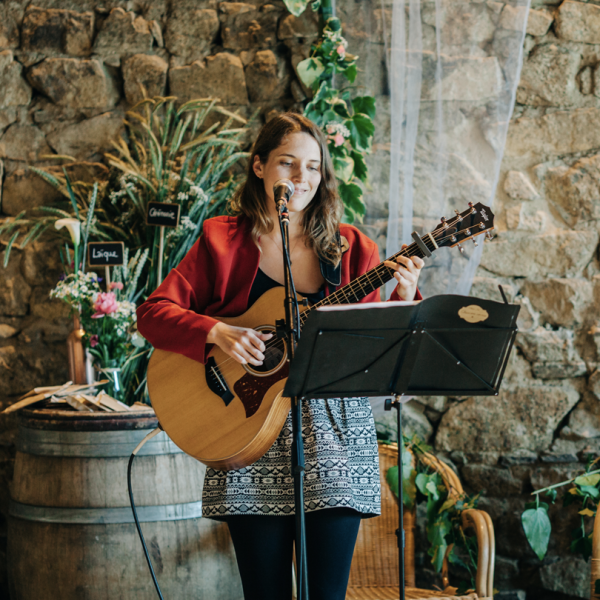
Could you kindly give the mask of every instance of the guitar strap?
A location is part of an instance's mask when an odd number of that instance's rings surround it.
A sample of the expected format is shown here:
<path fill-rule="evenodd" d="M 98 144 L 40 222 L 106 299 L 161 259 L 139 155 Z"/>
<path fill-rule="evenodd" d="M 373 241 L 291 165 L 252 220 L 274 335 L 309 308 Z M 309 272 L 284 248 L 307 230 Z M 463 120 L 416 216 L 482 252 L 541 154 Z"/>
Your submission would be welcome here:
<path fill-rule="evenodd" d="M 327 283 L 333 289 L 329 291 L 336 291 L 337 287 L 341 285 L 341 260 L 337 266 L 334 266 L 329 262 L 320 257 L 320 270 L 323 277 Z M 338 230 L 335 237 L 337 243 L 342 253 L 346 252 L 349 248 L 349 244 L 346 238 L 342 236 Z"/>

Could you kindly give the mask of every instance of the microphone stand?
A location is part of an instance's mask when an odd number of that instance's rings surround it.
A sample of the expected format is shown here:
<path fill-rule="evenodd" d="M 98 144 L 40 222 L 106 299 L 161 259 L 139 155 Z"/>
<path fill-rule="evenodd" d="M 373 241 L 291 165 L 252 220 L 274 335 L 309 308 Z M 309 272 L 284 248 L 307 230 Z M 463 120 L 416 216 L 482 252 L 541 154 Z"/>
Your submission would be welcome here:
<path fill-rule="evenodd" d="M 309 600 L 307 569 L 304 500 L 304 479 L 305 465 L 302 432 L 302 415 L 300 398 L 294 395 L 291 399 L 292 423 L 292 472 L 294 480 L 295 514 L 296 531 L 295 544 L 295 549 L 297 576 L 297 600 Z M 300 337 L 300 311 L 291 269 L 289 238 L 289 216 L 286 200 L 278 200 L 277 205 L 282 243 L 285 292 L 285 321 L 277 321 L 277 337 L 284 337 L 287 341 L 288 360 L 293 361 L 298 341 Z"/>

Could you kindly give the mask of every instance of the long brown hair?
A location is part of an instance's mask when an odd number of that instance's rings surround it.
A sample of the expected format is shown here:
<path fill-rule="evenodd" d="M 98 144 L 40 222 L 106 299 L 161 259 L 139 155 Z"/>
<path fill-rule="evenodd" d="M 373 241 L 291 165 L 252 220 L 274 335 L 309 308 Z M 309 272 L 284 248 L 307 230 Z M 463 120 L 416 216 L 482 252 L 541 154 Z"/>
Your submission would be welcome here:
<path fill-rule="evenodd" d="M 342 203 L 338 193 L 336 179 L 330 154 L 328 150 L 326 138 L 317 125 L 302 115 L 291 113 L 283 113 L 273 118 L 263 126 L 252 148 L 248 168 L 246 181 L 229 203 L 231 213 L 248 217 L 252 225 L 251 235 L 257 244 L 260 236 L 271 232 L 274 225 L 267 209 L 264 182 L 254 173 L 253 165 L 257 155 L 262 165 L 266 164 L 271 152 L 280 146 L 290 134 L 302 132 L 310 134 L 317 142 L 321 153 L 321 181 L 314 197 L 305 210 L 303 221 L 303 232 L 307 239 L 308 245 L 322 258 L 337 266 L 341 258 L 341 251 L 336 237 L 342 210 Z"/>

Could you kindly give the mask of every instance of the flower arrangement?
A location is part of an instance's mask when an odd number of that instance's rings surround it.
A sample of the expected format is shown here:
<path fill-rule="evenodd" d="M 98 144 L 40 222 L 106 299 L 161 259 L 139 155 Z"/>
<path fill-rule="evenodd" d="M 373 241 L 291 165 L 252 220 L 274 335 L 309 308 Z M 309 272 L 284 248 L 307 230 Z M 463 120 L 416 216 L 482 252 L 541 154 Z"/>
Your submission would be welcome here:
<path fill-rule="evenodd" d="M 177 265 L 201 235 L 204 219 L 225 213 L 227 202 L 239 184 L 240 169 L 236 169 L 236 163 L 248 155 L 240 149 L 251 122 L 217 105 L 214 99 L 193 100 L 178 106 L 176 97 L 144 99 L 127 113 L 125 122 L 126 136 L 114 143 L 114 151 L 106 156 L 110 169 L 107 178 L 92 184 L 80 181 L 71 181 L 63 168 L 63 174 L 30 168 L 62 193 L 67 202 L 50 207 L 39 207 L 40 214 L 32 216 L 24 212 L 0 225 L 0 235 L 9 237 L 5 253 L 5 266 L 12 248 L 23 248 L 47 231 L 58 230 L 63 243 L 59 250 L 65 277 L 52 292 L 53 297 L 65 300 L 80 317 L 85 333 L 83 343 L 98 365 L 109 377 L 118 372 L 123 400 L 129 404 L 147 399 L 145 382 L 146 366 L 153 348 L 135 331 L 135 306 L 147 298 L 171 269 Z M 124 267 L 112 267 L 112 283 L 106 290 L 100 287 L 101 279 L 93 273 L 86 273 L 85 254 L 88 241 L 123 241 L 126 251 Z M 170 229 L 166 235 L 161 274 L 159 270 L 160 228 L 145 225 L 148 202 L 178 203 L 181 217 L 178 227 Z M 136 249 L 133 258 L 128 259 L 127 248 Z"/>
<path fill-rule="evenodd" d="M 93 359 L 97 370 L 107 376 L 111 384 L 110 395 L 118 399 L 122 390 L 122 370 L 138 348 L 145 348 L 146 342 L 136 331 L 136 304 L 130 300 L 137 286 L 137 281 L 146 261 L 148 253 L 138 252 L 126 266 L 115 268 L 113 274 L 119 279 L 108 284 L 108 291 L 104 292 L 100 286 L 101 278 L 94 272 L 79 270 L 64 276 L 50 293 L 50 297 L 62 300 L 71 308 L 72 313 L 76 315 L 84 331 L 83 344 Z"/>

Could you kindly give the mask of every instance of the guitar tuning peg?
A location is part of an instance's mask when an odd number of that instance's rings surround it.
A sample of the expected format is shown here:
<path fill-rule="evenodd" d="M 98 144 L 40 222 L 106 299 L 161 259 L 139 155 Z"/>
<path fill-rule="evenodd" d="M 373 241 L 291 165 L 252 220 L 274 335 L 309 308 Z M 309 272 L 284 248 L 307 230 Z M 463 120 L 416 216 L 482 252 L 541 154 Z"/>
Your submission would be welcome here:
<path fill-rule="evenodd" d="M 461 254 L 464 254 L 464 249 L 461 244 L 458 244 L 457 247 Z"/>
<path fill-rule="evenodd" d="M 475 246 L 477 247 L 479 245 L 476 239 L 474 238 L 472 238 L 472 241 L 474 245 Z"/>
<path fill-rule="evenodd" d="M 492 235 L 491 231 L 487 231 L 489 232 L 486 232 L 485 237 L 487 240 L 492 240 L 494 236 Z"/>

